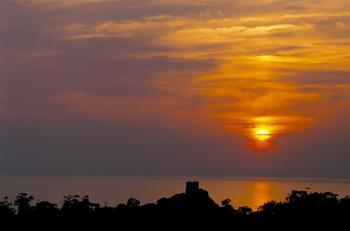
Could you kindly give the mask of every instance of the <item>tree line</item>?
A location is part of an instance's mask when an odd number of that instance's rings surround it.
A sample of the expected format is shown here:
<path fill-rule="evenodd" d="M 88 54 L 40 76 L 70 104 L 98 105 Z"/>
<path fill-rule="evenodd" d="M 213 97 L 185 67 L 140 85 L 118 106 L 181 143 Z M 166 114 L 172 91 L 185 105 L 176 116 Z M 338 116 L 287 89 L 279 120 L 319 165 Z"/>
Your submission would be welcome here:
<path fill-rule="evenodd" d="M 231 203 L 230 199 L 224 199 L 219 206 L 210 198 L 207 191 L 200 189 L 196 192 L 190 193 L 180 193 L 168 198 L 162 198 L 155 202 L 141 205 L 140 201 L 134 198 L 128 199 L 126 203 L 122 203 L 115 206 L 91 202 L 88 196 L 70 195 L 65 196 L 61 206 L 48 201 L 35 201 L 34 197 L 26 193 L 19 193 L 12 202 L 7 196 L 0 200 L 0 216 L 1 224 L 24 225 L 34 225 L 38 227 L 55 224 L 62 226 L 73 223 L 76 227 L 101 227 L 113 225 L 117 229 L 122 227 L 137 228 L 169 229 L 180 230 L 190 228 L 194 229 L 205 228 L 252 228 L 260 229 L 265 228 L 280 230 L 312 228 L 319 227 L 328 227 L 349 226 L 350 216 L 350 197 L 339 198 L 335 193 L 327 192 L 291 191 L 284 201 L 271 201 L 262 205 L 255 211 L 246 206 L 235 208 Z"/>

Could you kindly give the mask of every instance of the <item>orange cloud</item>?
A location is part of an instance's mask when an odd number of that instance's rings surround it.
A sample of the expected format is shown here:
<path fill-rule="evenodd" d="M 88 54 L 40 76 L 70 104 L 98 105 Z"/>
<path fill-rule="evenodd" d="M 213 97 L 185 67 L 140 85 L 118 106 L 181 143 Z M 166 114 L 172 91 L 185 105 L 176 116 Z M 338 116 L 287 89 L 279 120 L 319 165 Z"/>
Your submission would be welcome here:
<path fill-rule="evenodd" d="M 61 24 L 50 31 L 67 44 L 83 44 L 87 40 L 103 42 L 106 38 L 117 46 L 100 55 L 107 59 L 149 60 L 157 56 L 171 61 L 184 60 L 189 63 L 195 63 L 205 60 L 209 60 L 216 65 L 210 68 L 205 67 L 208 73 L 186 71 L 179 68 L 175 74 L 173 70 L 154 70 L 151 81 L 155 89 L 162 91 L 164 95 L 156 97 L 121 98 L 93 95 L 81 92 L 65 94 L 61 99 L 82 115 L 109 119 L 118 118 L 125 120 L 140 120 L 147 117 L 176 119 L 195 123 L 199 120 L 206 124 L 214 124 L 223 130 L 246 136 L 256 127 L 263 126 L 277 134 L 287 133 L 300 130 L 318 120 L 321 112 L 325 111 L 325 103 L 341 101 L 350 97 L 345 93 L 349 88 L 349 83 L 343 78 L 334 83 L 329 80 L 334 75 L 350 72 L 350 36 L 348 32 L 350 13 L 345 10 L 349 5 L 349 1 L 324 1 L 317 5 L 310 1 L 300 1 L 292 3 L 250 0 L 233 4 L 231 1 L 199 1 L 193 4 L 186 1 L 148 1 L 146 7 L 189 7 L 185 14 L 158 10 L 151 15 L 141 14 L 134 17 L 116 18 L 103 18 L 99 20 L 76 19 Z M 91 3 L 101 6 L 107 2 L 94 0 L 57 1 L 43 0 L 32 0 L 33 5 L 41 5 L 50 4 L 63 6 Z M 118 41 L 135 41 L 124 50 L 118 47 Z M 233 6 L 241 10 L 235 14 L 225 9 Z M 318 72 L 326 73 L 331 76 L 321 76 Z M 310 81 L 316 78 L 325 81 Z M 189 102 L 193 102 L 190 107 L 185 107 Z M 302 10 L 296 12 L 295 7 Z M 139 49 L 131 49 L 137 45 Z"/>

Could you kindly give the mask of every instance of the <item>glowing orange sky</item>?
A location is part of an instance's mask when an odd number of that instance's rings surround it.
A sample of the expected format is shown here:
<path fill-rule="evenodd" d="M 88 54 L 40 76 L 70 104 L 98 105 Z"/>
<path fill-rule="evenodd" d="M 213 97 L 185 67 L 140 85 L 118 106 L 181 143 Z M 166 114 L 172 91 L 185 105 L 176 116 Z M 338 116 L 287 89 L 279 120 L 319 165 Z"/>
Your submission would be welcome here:
<path fill-rule="evenodd" d="M 175 87 L 176 94 L 183 96 L 202 98 L 204 103 L 200 105 L 203 114 L 207 116 L 212 120 L 220 121 L 221 127 L 234 133 L 244 135 L 251 139 L 256 140 L 253 130 L 263 127 L 277 139 L 280 134 L 284 134 L 301 129 L 322 119 L 330 103 L 334 106 L 341 101 L 349 101 L 348 94 L 350 85 L 348 80 L 349 62 L 349 41 L 347 29 L 349 13 L 343 9 L 344 5 L 349 6 L 343 1 L 339 1 L 329 9 L 330 5 L 305 3 L 300 1 L 294 6 L 302 8 L 304 12 L 289 12 L 288 8 L 279 8 L 255 15 L 243 14 L 238 16 L 206 15 L 193 18 L 158 19 L 168 27 L 167 33 L 159 37 L 160 42 L 176 48 L 175 52 L 164 54 L 173 57 L 178 57 L 191 60 L 202 59 L 215 59 L 218 63 L 217 67 L 209 74 L 195 76 L 185 80 L 181 79 L 181 87 Z M 167 84 L 167 91 L 174 91 L 173 85 Z M 335 101 L 331 98 L 338 94 L 343 95 Z M 339 114 L 338 110 L 332 110 L 334 114 Z M 270 3 L 275 1 L 265 1 Z M 338 82 L 339 77 L 342 81 Z"/>
<path fill-rule="evenodd" d="M 309 155 L 311 163 L 313 154 L 338 147 L 336 159 L 330 154 L 321 155 L 325 166 L 332 163 L 332 170 L 345 155 L 349 148 L 344 139 L 349 135 L 350 93 L 350 2 L 346 0 L 332 0 L 281 1 L 277 0 L 215 1 L 136 0 L 128 1 L 88 0 L 6 0 L 0 3 L 0 27 L 2 31 L 0 46 L 0 117 L 4 134 L 35 134 L 39 131 L 25 126 L 43 126 L 42 131 L 54 143 L 62 139 L 72 145 L 58 153 L 90 153 L 92 163 L 95 156 L 80 146 L 83 140 L 96 140 L 95 151 L 102 148 L 107 153 L 123 153 L 115 157 L 110 154 L 103 156 L 125 167 L 133 161 L 125 153 L 134 153 L 138 158 L 142 151 L 131 149 L 138 146 L 147 153 L 140 159 L 150 161 L 146 169 L 154 169 L 152 159 L 161 159 L 167 163 L 169 156 L 178 161 L 177 153 L 200 153 L 218 149 L 218 156 L 203 153 L 203 163 L 198 165 L 198 169 L 211 169 L 210 163 L 216 163 L 216 169 L 227 169 L 228 173 L 234 164 L 242 172 L 281 171 L 283 163 L 300 164 L 298 155 Z M 125 146 L 126 141 L 119 143 L 116 137 L 126 137 L 127 132 L 121 132 L 116 128 L 104 139 L 94 134 L 99 128 L 101 134 L 110 128 L 101 128 L 98 124 L 107 124 L 111 127 L 124 126 L 143 131 L 157 131 L 152 135 L 143 135 L 139 132 L 131 133 L 125 139 L 130 142 L 140 134 L 134 145 Z M 262 170 L 258 153 L 263 150 L 280 155 L 269 164 Z M 80 127 L 72 128 L 81 139 L 76 142 L 69 141 L 66 134 L 72 126 L 82 126 L 90 132 L 80 132 Z M 10 145 L 19 142 L 16 135 L 4 137 L 9 137 L 4 146 L 7 154 L 16 148 Z M 29 151 L 40 154 L 41 147 L 36 140 L 22 141 L 24 147 L 40 147 Z M 186 167 L 170 161 L 163 169 L 181 169 Z M 156 141 L 169 137 L 169 144 L 160 147 Z M 172 150 L 176 142 L 180 142 L 181 150 Z M 202 147 L 206 140 L 212 140 L 208 148 Z M 25 155 L 24 149 L 16 149 L 20 156 Z M 75 121 L 87 121 L 86 127 Z M 299 165 L 309 175 L 307 166 Z M 183 136 L 190 137 L 184 141 L 177 141 Z M 330 144 L 325 148 L 319 148 L 320 144 Z M 164 130 L 177 134 L 168 136 Z M 193 154 L 193 159 L 198 159 L 198 154 Z M 13 122 L 16 126 L 6 127 Z M 55 132 L 57 128 L 66 130 Z"/>

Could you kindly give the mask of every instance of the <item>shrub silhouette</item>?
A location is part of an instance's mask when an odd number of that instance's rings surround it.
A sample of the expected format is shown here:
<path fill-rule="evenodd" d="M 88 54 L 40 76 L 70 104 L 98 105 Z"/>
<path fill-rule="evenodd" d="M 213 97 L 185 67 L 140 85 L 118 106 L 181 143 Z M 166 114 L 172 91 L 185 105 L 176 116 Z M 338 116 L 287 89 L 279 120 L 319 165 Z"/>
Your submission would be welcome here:
<path fill-rule="evenodd" d="M 11 217 L 15 215 L 15 209 L 13 207 L 12 203 L 9 201 L 7 195 L 0 200 L 0 217 L 3 218 L 7 218 Z"/>
<path fill-rule="evenodd" d="M 18 194 L 12 203 L 6 196 L 0 200 L 0 219 L 5 222 L 16 222 L 14 224 L 33 224 L 37 228 L 41 226 L 46 228 L 51 226 L 44 226 L 45 221 L 51 224 L 60 224 L 63 228 L 68 227 L 76 229 L 93 228 L 100 229 L 104 227 L 113 227 L 121 229 L 158 229 L 166 230 L 173 229 L 179 230 L 184 229 L 229 229 L 233 228 L 240 229 L 299 229 L 320 227 L 334 229 L 347 224 L 350 217 L 350 196 L 338 199 L 338 195 L 328 192 L 292 191 L 283 202 L 271 201 L 260 206 L 256 212 L 247 206 L 243 206 L 236 209 L 232 206 L 230 198 L 223 200 L 220 206 L 211 199 L 207 191 L 195 188 L 185 193 L 180 193 L 168 198 L 161 198 L 155 203 L 142 204 L 138 199 L 130 198 L 124 204 L 120 204 L 114 207 L 106 203 L 103 207 L 97 203 L 92 203 L 88 196 L 70 195 L 65 196 L 61 207 L 48 201 L 39 201 L 33 205 L 34 197 L 25 193 Z M 24 220 L 32 222 L 20 222 Z"/>
<path fill-rule="evenodd" d="M 42 201 L 37 203 L 36 203 L 34 211 L 35 211 L 35 215 L 41 217 L 53 217 L 57 215 L 58 215 L 59 211 L 57 204 L 52 203 L 47 201 Z"/>
<path fill-rule="evenodd" d="M 33 207 L 32 207 L 31 203 L 34 199 L 34 197 L 25 193 L 19 193 L 16 197 L 15 202 L 14 200 L 14 205 L 17 206 L 18 216 L 27 216 L 32 214 Z"/>

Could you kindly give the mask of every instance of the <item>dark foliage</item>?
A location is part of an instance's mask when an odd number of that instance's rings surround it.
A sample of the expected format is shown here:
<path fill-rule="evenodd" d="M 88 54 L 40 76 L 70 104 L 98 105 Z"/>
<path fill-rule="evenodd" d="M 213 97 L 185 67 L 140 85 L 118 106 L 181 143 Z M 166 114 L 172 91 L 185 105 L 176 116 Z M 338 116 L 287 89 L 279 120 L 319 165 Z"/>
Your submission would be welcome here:
<path fill-rule="evenodd" d="M 202 189 L 190 192 L 177 194 L 169 198 L 161 198 L 155 203 L 141 205 L 140 201 L 132 197 L 124 204 L 120 204 L 115 207 L 91 202 L 88 196 L 69 195 L 64 197 L 64 201 L 61 207 L 56 204 L 46 201 L 39 201 L 33 205 L 34 197 L 25 193 L 18 194 L 13 203 L 6 197 L 0 200 L 0 217 L 3 225 L 9 225 L 13 227 L 44 229 L 49 230 L 54 228 L 71 229 L 93 228 L 98 229 L 110 227 L 115 230 L 136 229 L 188 230 L 209 229 L 217 230 L 230 229 L 254 229 L 285 230 L 325 228 L 334 229 L 347 226 L 350 219 L 350 197 L 338 199 L 338 195 L 328 192 L 321 193 L 304 191 L 292 191 L 285 200 L 281 202 L 271 201 L 264 204 L 256 211 L 246 206 L 235 209 L 231 204 L 230 198 L 223 200 L 220 207 L 209 197 L 208 192 Z"/>

